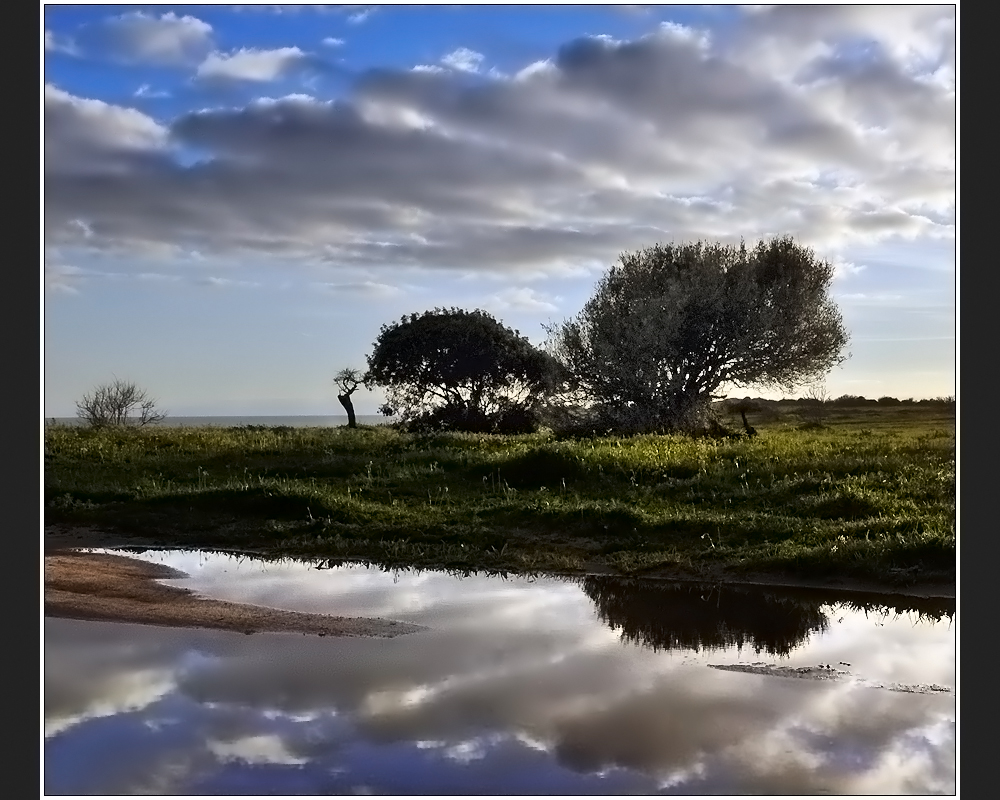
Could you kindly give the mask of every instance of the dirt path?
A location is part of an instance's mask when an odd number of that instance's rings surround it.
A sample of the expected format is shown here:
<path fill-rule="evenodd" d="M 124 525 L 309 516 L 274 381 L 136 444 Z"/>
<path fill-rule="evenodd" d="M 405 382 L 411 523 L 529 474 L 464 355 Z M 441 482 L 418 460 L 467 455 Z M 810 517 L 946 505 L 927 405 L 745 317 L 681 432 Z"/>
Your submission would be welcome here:
<path fill-rule="evenodd" d="M 169 567 L 118 555 L 59 550 L 45 554 L 45 616 L 179 627 L 211 628 L 251 634 L 261 632 L 292 632 L 325 636 L 359 636 L 387 638 L 423 630 L 423 626 L 376 618 L 351 618 L 288 611 L 202 598 L 183 588 L 159 584 L 158 579 L 187 577 L 184 573 Z"/>

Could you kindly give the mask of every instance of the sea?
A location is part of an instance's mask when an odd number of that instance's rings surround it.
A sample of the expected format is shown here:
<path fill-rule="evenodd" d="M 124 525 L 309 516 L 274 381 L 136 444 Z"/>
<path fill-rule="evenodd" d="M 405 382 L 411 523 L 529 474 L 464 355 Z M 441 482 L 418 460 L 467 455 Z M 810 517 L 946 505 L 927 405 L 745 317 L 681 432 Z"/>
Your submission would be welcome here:
<path fill-rule="evenodd" d="M 243 415 L 239 416 L 169 416 L 157 424 L 162 427 L 218 427 L 222 428 L 251 426 L 324 427 L 347 426 L 348 420 L 346 415 L 313 416 L 309 415 L 267 416 Z M 357 415 L 357 423 L 364 425 L 383 425 L 393 422 L 396 418 L 379 415 Z M 80 419 L 73 417 L 46 417 L 45 425 L 77 425 L 82 424 Z"/>

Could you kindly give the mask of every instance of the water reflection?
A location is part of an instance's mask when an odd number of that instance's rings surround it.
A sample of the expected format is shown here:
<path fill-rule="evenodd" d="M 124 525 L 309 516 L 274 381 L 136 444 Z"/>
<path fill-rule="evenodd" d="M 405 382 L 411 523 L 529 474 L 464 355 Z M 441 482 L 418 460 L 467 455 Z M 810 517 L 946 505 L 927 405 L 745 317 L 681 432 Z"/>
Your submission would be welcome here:
<path fill-rule="evenodd" d="M 437 573 L 391 575 L 370 569 L 309 570 L 299 565 L 233 568 L 232 562 L 208 558 L 170 564 L 193 574 L 192 589 L 247 602 L 280 597 L 289 608 L 387 616 L 432 625 L 434 630 L 390 640 L 320 638 L 285 634 L 246 635 L 49 619 L 45 625 L 46 793 L 315 794 L 371 792 L 397 794 L 782 794 L 948 793 L 954 791 L 954 697 L 898 694 L 844 684 L 809 682 L 709 670 L 708 663 L 741 661 L 737 648 L 709 649 L 723 631 L 740 631 L 745 644 L 788 643 L 783 663 L 851 662 L 859 673 L 873 678 L 954 685 L 954 638 L 948 622 L 873 606 L 868 609 L 802 597 L 790 606 L 824 615 L 826 627 L 799 622 L 763 627 L 729 609 L 721 622 L 707 613 L 671 610 L 681 591 L 676 586 L 635 583 L 619 589 L 603 581 L 459 579 Z M 695 601 L 708 610 L 728 608 L 724 595 Z M 796 629 L 808 632 L 798 645 L 790 642 Z M 635 637 L 621 641 L 626 624 Z M 679 646 L 681 636 L 699 648 Z"/>
<path fill-rule="evenodd" d="M 626 641 L 644 644 L 656 650 L 669 649 L 715 650 L 751 647 L 758 653 L 786 656 L 813 632 L 827 630 L 829 620 L 817 604 L 795 598 L 731 588 L 669 585 L 601 577 L 588 577 L 583 580 L 583 589 L 597 606 L 601 619 L 613 628 L 619 630 Z"/>
<path fill-rule="evenodd" d="M 824 609 L 830 606 L 879 615 L 915 614 L 934 620 L 954 615 L 954 600 L 856 594 L 846 600 L 826 592 L 788 589 L 779 591 L 756 587 L 677 583 L 603 576 L 589 576 L 580 581 L 584 591 L 595 603 L 601 620 L 620 633 L 624 641 L 644 645 L 653 649 L 708 651 L 751 648 L 758 654 L 764 652 L 772 656 L 787 656 L 812 634 L 828 631 L 830 618 Z"/>

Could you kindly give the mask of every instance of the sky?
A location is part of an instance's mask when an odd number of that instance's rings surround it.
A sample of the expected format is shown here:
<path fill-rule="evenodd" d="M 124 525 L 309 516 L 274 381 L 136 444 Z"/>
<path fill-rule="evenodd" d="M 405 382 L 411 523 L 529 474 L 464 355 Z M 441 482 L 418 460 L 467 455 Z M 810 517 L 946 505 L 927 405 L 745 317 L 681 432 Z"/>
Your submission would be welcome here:
<path fill-rule="evenodd" d="M 735 243 L 788 234 L 837 268 L 832 290 L 850 334 L 849 358 L 827 376 L 825 393 L 923 398 L 956 395 L 956 6 L 340 5 L 46 5 L 41 13 L 43 193 L 44 417 L 74 416 L 76 401 L 95 386 L 118 378 L 137 382 L 172 416 L 341 414 L 332 377 L 343 367 L 363 368 L 383 325 L 435 307 L 483 308 L 539 346 L 549 326 L 578 314 L 618 255 L 660 243 L 705 240 Z M 358 414 L 374 414 L 384 397 L 361 388 L 353 397 Z M 723 387 L 730 396 L 783 396 L 746 387 Z"/>

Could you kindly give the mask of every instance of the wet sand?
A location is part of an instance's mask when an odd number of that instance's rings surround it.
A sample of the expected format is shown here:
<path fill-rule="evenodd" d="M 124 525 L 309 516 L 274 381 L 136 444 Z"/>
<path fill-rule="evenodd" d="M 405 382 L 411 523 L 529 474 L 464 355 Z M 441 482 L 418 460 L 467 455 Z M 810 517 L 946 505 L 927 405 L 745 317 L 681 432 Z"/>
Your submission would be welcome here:
<path fill-rule="evenodd" d="M 177 627 L 210 628 L 244 633 L 289 632 L 325 636 L 358 636 L 387 638 L 423 630 L 422 626 L 377 618 L 352 618 L 289 611 L 202 598 L 183 588 L 157 583 L 158 579 L 187 577 L 184 573 L 169 567 L 119 555 L 87 553 L 70 550 L 60 550 L 45 554 L 45 616 Z"/>

